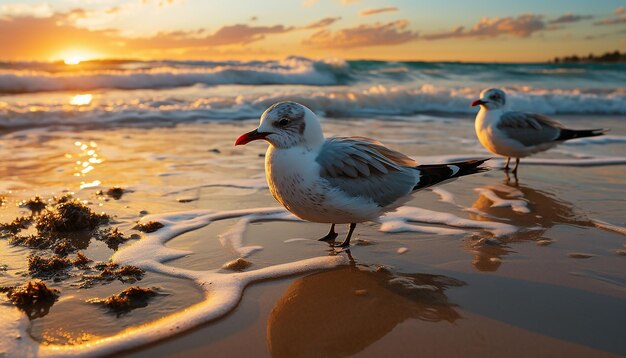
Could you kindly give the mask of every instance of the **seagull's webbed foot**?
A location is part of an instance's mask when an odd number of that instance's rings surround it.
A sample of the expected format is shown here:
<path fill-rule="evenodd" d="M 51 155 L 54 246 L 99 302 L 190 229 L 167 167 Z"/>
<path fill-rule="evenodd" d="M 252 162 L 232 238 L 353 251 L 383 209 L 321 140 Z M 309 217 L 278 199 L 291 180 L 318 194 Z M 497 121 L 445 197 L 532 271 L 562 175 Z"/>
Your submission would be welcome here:
<path fill-rule="evenodd" d="M 508 172 L 509 168 L 510 157 L 507 157 L 505 165 L 503 169 L 506 172 Z"/>
<path fill-rule="evenodd" d="M 334 228 L 335 228 L 335 224 L 331 224 L 331 226 L 330 230 L 327 235 L 317 240 L 320 241 L 327 241 L 334 242 L 338 235 L 335 231 Z"/>
<path fill-rule="evenodd" d="M 335 247 L 345 248 L 350 246 L 350 240 L 353 232 L 356 226 L 356 223 L 351 223 L 349 227 L 349 231 L 344 241 L 338 244 L 333 243 L 332 246 Z"/>

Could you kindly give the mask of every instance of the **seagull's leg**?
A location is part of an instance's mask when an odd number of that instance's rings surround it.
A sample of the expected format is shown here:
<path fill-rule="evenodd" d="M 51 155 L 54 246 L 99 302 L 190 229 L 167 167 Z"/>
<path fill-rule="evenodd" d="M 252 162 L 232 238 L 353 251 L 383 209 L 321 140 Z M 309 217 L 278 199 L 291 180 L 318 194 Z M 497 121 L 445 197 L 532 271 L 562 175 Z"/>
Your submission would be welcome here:
<path fill-rule="evenodd" d="M 334 228 L 335 228 L 335 224 L 331 224 L 331 226 L 330 230 L 327 235 L 317 240 L 320 241 L 334 241 L 338 235 L 335 231 Z"/>
<path fill-rule="evenodd" d="M 508 171 L 509 169 L 510 156 L 509 158 L 508 156 L 504 167 L 503 170 Z"/>
<path fill-rule="evenodd" d="M 349 231 L 346 237 L 342 243 L 335 245 L 332 246 L 340 247 L 344 247 L 344 248 L 349 246 L 351 237 L 354 230 L 357 224 L 355 223 L 351 223 L 349 227 Z"/>
<path fill-rule="evenodd" d="M 517 173 L 518 167 L 520 160 L 519 158 L 516 158 L 516 163 L 514 168 L 512 172 L 516 175 Z"/>

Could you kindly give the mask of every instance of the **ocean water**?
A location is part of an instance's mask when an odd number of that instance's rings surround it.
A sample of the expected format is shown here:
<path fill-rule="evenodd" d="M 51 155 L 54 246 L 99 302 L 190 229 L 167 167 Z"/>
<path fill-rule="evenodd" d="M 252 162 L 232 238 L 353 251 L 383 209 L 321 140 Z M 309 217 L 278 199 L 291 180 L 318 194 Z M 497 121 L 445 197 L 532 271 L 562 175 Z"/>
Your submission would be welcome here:
<path fill-rule="evenodd" d="M 484 88 L 497 86 L 506 90 L 513 108 L 550 114 L 584 114 L 615 115 L 626 114 L 626 64 L 518 64 L 398 62 L 375 61 L 313 60 L 296 56 L 277 61 L 128 61 L 124 60 L 87 62 L 74 66 L 57 63 L 0 63 L 0 127 L 42 126 L 59 124 L 164 123 L 204 120 L 234 120 L 256 118 L 273 102 L 289 99 L 301 102 L 325 117 L 400 116 L 409 118 L 426 113 L 445 116 L 475 113 L 469 104 Z"/>

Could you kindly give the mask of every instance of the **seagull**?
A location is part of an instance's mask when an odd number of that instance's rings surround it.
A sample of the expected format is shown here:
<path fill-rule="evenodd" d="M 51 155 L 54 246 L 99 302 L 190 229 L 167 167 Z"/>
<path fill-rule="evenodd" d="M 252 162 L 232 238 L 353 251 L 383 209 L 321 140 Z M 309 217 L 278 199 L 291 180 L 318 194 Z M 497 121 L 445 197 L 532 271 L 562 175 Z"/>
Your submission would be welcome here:
<path fill-rule="evenodd" d="M 566 129 L 561 123 L 546 116 L 539 114 L 507 110 L 507 104 L 505 92 L 500 89 L 492 88 L 481 91 L 480 98 L 472 102 L 471 106 L 481 106 L 475 120 L 475 130 L 480 143 L 487 149 L 493 153 L 507 157 L 504 169 L 508 172 L 510 159 L 515 157 L 516 161 L 515 167 L 512 172 L 516 175 L 518 167 L 521 158 L 547 150 L 564 141 L 577 138 L 589 137 L 603 135 L 608 130 L 602 129 L 580 130 Z"/>
<path fill-rule="evenodd" d="M 267 183 L 273 197 L 294 215 L 306 221 L 331 224 L 330 232 L 319 240 L 330 241 L 332 246 L 347 247 L 357 223 L 374 220 L 384 213 L 394 210 L 409 200 L 411 193 L 450 179 L 485 171 L 480 165 L 488 159 L 474 160 L 445 164 L 419 165 L 410 157 L 386 147 L 376 140 L 363 137 L 339 137 L 325 138 L 319 119 L 312 111 L 303 105 L 293 102 L 280 102 L 271 106 L 262 114 L 258 128 L 242 135 L 236 140 L 235 145 L 244 145 L 255 140 L 264 140 L 270 143 L 264 160 Z M 341 244 L 334 244 L 337 234 L 335 230 L 335 224 L 349 224 L 349 231 Z"/>

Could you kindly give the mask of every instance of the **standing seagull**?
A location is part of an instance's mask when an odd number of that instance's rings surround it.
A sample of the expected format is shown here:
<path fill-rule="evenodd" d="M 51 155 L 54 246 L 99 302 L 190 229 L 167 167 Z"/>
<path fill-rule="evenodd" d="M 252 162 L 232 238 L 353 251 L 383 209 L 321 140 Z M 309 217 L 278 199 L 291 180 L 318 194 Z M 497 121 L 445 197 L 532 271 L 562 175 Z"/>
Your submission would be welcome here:
<path fill-rule="evenodd" d="M 521 158 L 549 149 L 562 142 L 570 139 L 603 135 L 607 131 L 603 129 L 581 130 L 565 129 L 562 124 L 557 121 L 540 114 L 511 111 L 507 110 L 506 94 L 501 89 L 493 88 L 482 91 L 479 99 L 472 102 L 472 106 L 481 106 L 475 120 L 475 130 L 481 144 L 490 151 L 496 154 L 507 157 L 504 170 L 509 170 L 509 162 L 512 157 L 516 158 L 516 163 L 512 173 L 517 174 L 519 162 Z"/>
<path fill-rule="evenodd" d="M 262 114 L 259 127 L 242 135 L 236 140 L 235 145 L 243 145 L 255 140 L 263 139 L 270 143 L 265 158 L 266 177 L 271 192 L 275 199 L 296 216 L 307 221 L 332 224 L 329 233 L 320 240 L 334 241 L 337 236 L 334 229 L 335 224 L 350 224 L 348 233 L 344 241 L 336 246 L 345 247 L 349 246 L 351 236 L 357 223 L 373 220 L 388 211 L 393 210 L 408 200 L 411 193 L 449 179 L 480 172 L 486 169 L 477 167 L 487 159 L 436 165 L 418 165 L 414 160 L 403 154 L 387 148 L 380 142 L 365 137 L 341 137 L 325 138 L 318 118 L 309 108 L 294 102 L 280 102 L 271 106 Z"/>

